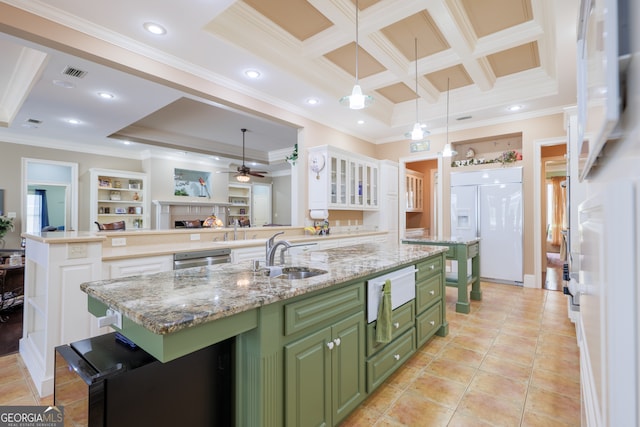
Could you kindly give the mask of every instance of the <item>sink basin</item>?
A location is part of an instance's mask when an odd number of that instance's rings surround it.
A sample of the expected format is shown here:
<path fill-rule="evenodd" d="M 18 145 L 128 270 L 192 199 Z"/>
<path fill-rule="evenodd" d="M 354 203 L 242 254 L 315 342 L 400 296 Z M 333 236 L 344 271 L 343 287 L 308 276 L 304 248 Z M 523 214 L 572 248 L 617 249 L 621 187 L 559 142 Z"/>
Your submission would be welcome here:
<path fill-rule="evenodd" d="M 308 267 L 294 267 L 283 267 L 278 271 L 272 271 L 272 274 L 275 278 L 292 280 L 299 279 L 303 279 L 313 277 L 319 275 L 325 274 L 328 272 L 326 270 L 310 268 Z"/>

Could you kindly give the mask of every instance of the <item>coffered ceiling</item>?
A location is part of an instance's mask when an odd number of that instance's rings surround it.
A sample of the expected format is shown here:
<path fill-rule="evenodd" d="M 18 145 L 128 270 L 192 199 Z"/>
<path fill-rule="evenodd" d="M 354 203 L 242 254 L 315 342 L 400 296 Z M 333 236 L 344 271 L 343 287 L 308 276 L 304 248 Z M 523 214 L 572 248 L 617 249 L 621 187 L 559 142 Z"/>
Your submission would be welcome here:
<path fill-rule="evenodd" d="M 100 3 L 77 0 L 59 0 L 55 2 L 10 0 L 0 2 L 0 56 L 0 101 L 0 138 L 26 138 L 53 137 L 102 147 L 112 143 L 113 149 L 133 151 L 155 147 L 237 157 L 241 141 L 239 129 L 246 126 L 254 135 L 247 135 L 247 147 L 253 159 L 273 164 L 273 152 L 290 149 L 297 139 L 295 126 L 267 121 L 260 112 L 238 111 L 231 106 L 205 100 L 105 66 L 86 55 L 29 35 L 28 22 L 9 22 L 15 10 L 42 17 L 186 71 L 374 143 L 401 141 L 417 119 L 433 133 L 442 132 L 447 121 L 445 104 L 449 87 L 452 128 L 471 127 L 557 112 L 575 103 L 575 27 L 578 0 L 359 0 L 357 15 L 354 0 L 195 0 L 170 2 L 116 0 Z M 127 99 L 118 107 L 99 105 L 86 92 L 70 96 L 71 91 L 61 91 L 54 81 L 69 81 L 80 89 L 89 81 Z M 366 110 L 353 111 L 341 106 L 337 100 L 350 93 L 356 79 L 356 56 L 358 84 L 376 101 Z M 82 131 L 62 123 L 58 116 L 62 109 L 69 117 L 74 109 L 89 123 Z M 165 26 L 168 34 L 156 37 L 144 32 L 141 25 L 149 20 Z M 88 72 L 82 80 L 60 73 L 66 65 Z M 260 78 L 251 81 L 242 73 L 248 69 L 260 70 Z M 125 148 L 117 144 L 127 138 L 137 143 Z M 506 108 L 516 104 L 522 109 L 515 114 Z"/>

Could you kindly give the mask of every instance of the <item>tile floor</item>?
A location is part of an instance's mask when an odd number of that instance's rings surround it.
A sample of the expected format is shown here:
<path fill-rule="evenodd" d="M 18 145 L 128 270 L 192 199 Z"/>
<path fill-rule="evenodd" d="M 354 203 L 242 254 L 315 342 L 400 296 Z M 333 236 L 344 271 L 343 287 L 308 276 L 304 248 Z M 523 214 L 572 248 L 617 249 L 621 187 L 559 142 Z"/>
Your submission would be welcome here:
<path fill-rule="evenodd" d="M 447 288 L 447 317 L 450 327 L 448 337 L 435 337 L 419 350 L 409 362 L 392 376 L 345 421 L 341 426 L 418 426 L 422 427 L 457 426 L 580 426 L 579 354 L 576 342 L 574 325 L 567 319 L 566 298 L 561 292 L 488 283 L 482 283 L 483 301 L 472 301 L 471 313 L 467 315 L 455 313 L 456 289 Z M 0 357 L 0 405 L 52 405 L 51 396 L 40 400 L 19 354 Z"/>
<path fill-rule="evenodd" d="M 467 315 L 455 312 L 456 289 L 447 287 L 447 318 L 450 325 L 448 337 L 434 337 L 342 423 L 342 427 L 359 426 L 481 427 L 488 426 L 580 426 L 579 350 L 577 346 L 574 325 L 567 317 L 567 300 L 561 292 L 482 282 L 483 301 L 472 301 L 471 313 Z"/>

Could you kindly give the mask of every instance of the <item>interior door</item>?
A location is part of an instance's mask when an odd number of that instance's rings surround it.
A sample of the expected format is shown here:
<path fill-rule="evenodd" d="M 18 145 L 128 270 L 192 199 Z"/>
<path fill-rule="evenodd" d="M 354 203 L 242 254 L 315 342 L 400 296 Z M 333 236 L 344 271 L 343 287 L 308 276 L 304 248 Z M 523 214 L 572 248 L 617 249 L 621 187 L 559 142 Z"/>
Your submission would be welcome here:
<path fill-rule="evenodd" d="M 266 184 L 254 183 L 252 191 L 252 226 L 261 226 L 272 223 L 272 212 L 271 189 L 271 184 Z"/>

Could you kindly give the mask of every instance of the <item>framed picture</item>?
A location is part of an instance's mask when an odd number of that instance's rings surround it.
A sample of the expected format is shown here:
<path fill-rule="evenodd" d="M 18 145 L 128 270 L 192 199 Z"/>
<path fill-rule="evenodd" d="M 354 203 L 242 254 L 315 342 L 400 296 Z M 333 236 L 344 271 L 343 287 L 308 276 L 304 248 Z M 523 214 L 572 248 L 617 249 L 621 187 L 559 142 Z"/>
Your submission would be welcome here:
<path fill-rule="evenodd" d="M 111 180 L 111 179 L 103 177 L 99 177 L 98 182 L 99 180 L 99 187 L 103 187 L 108 188 L 112 187 Z"/>
<path fill-rule="evenodd" d="M 239 214 L 241 215 L 245 215 L 246 213 L 246 209 L 244 208 L 240 208 L 239 210 Z"/>
<path fill-rule="evenodd" d="M 119 201 L 121 200 L 121 196 L 119 191 L 111 191 L 110 194 L 109 199 L 113 201 Z"/>
<path fill-rule="evenodd" d="M 123 214 L 127 213 L 127 210 L 125 208 L 121 207 L 116 207 L 115 209 L 115 213 L 118 214 Z"/>
<path fill-rule="evenodd" d="M 134 214 L 136 213 L 135 210 L 137 208 L 133 207 L 128 207 L 128 214 Z"/>
<path fill-rule="evenodd" d="M 141 186 L 140 182 L 134 181 L 130 181 L 129 184 L 129 189 L 136 190 L 140 190 Z"/>

